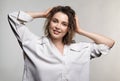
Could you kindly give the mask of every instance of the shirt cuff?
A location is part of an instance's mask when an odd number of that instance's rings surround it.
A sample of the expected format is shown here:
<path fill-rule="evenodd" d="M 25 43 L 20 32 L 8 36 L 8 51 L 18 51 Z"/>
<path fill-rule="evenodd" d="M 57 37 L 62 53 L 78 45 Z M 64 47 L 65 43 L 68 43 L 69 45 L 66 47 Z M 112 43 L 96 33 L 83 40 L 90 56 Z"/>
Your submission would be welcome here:
<path fill-rule="evenodd" d="M 109 54 L 107 53 L 111 50 L 110 49 L 107 45 L 103 44 L 100 44 L 99 47 L 99 51 L 104 55 Z"/>
<path fill-rule="evenodd" d="M 29 22 L 33 20 L 33 18 L 28 14 L 23 11 L 19 11 L 17 19 L 18 19 L 24 22 Z"/>

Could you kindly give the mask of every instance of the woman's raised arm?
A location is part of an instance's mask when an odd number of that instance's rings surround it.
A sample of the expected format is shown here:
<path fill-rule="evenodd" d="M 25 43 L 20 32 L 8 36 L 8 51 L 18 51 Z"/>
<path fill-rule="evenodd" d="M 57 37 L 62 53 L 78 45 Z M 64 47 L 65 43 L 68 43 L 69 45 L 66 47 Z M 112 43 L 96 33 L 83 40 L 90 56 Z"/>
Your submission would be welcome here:
<path fill-rule="evenodd" d="M 29 14 L 31 17 L 36 18 L 47 18 L 47 17 L 49 13 L 52 8 L 49 8 L 49 9 L 43 12 L 31 12 L 29 11 L 25 13 Z"/>
<path fill-rule="evenodd" d="M 81 30 L 79 23 L 77 15 L 75 18 L 76 20 L 76 26 L 77 24 L 76 32 L 81 35 L 85 36 L 91 39 L 97 44 L 104 44 L 111 48 L 112 48 L 115 42 L 115 41 L 110 38 L 104 36 L 94 33 L 89 32 L 82 29 Z"/>

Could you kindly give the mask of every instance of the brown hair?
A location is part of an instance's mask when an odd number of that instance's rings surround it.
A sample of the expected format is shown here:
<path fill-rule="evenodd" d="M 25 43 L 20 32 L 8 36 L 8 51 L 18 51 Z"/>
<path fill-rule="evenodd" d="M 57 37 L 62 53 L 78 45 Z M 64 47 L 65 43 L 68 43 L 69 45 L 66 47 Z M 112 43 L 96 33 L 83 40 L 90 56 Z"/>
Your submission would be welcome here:
<path fill-rule="evenodd" d="M 57 12 L 61 12 L 66 14 L 68 17 L 68 23 L 69 21 L 68 26 L 68 31 L 64 37 L 63 38 L 63 43 L 68 45 L 72 43 L 74 41 L 72 40 L 74 35 L 75 35 L 75 30 L 76 26 L 75 17 L 75 11 L 68 6 L 58 6 L 56 7 L 55 7 L 49 12 L 46 23 L 45 24 L 45 32 L 44 30 L 45 36 L 46 34 L 49 38 L 50 37 L 49 28 L 50 22 L 52 18 Z"/>

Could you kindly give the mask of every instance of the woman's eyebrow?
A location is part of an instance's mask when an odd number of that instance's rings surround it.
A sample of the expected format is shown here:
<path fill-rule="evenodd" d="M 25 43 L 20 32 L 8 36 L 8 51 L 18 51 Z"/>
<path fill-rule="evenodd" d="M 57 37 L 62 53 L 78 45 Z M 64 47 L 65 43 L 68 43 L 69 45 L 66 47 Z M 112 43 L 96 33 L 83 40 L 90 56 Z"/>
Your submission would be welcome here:
<path fill-rule="evenodd" d="M 61 21 L 64 23 L 68 24 L 68 21 Z M 55 17 L 51 18 L 54 19 L 59 20 L 59 19 Z"/>

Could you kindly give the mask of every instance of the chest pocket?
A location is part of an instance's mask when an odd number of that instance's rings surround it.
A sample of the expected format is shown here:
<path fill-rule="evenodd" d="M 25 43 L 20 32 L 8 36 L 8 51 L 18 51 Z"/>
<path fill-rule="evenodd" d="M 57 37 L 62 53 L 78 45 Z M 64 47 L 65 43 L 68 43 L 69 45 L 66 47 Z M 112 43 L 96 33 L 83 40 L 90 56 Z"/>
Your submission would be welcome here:
<path fill-rule="evenodd" d="M 84 64 L 88 62 L 89 62 L 90 58 L 90 54 L 89 47 L 88 45 L 72 45 L 70 48 L 70 59 L 72 64 L 79 64 L 77 65 L 81 64 L 79 65 Z"/>

